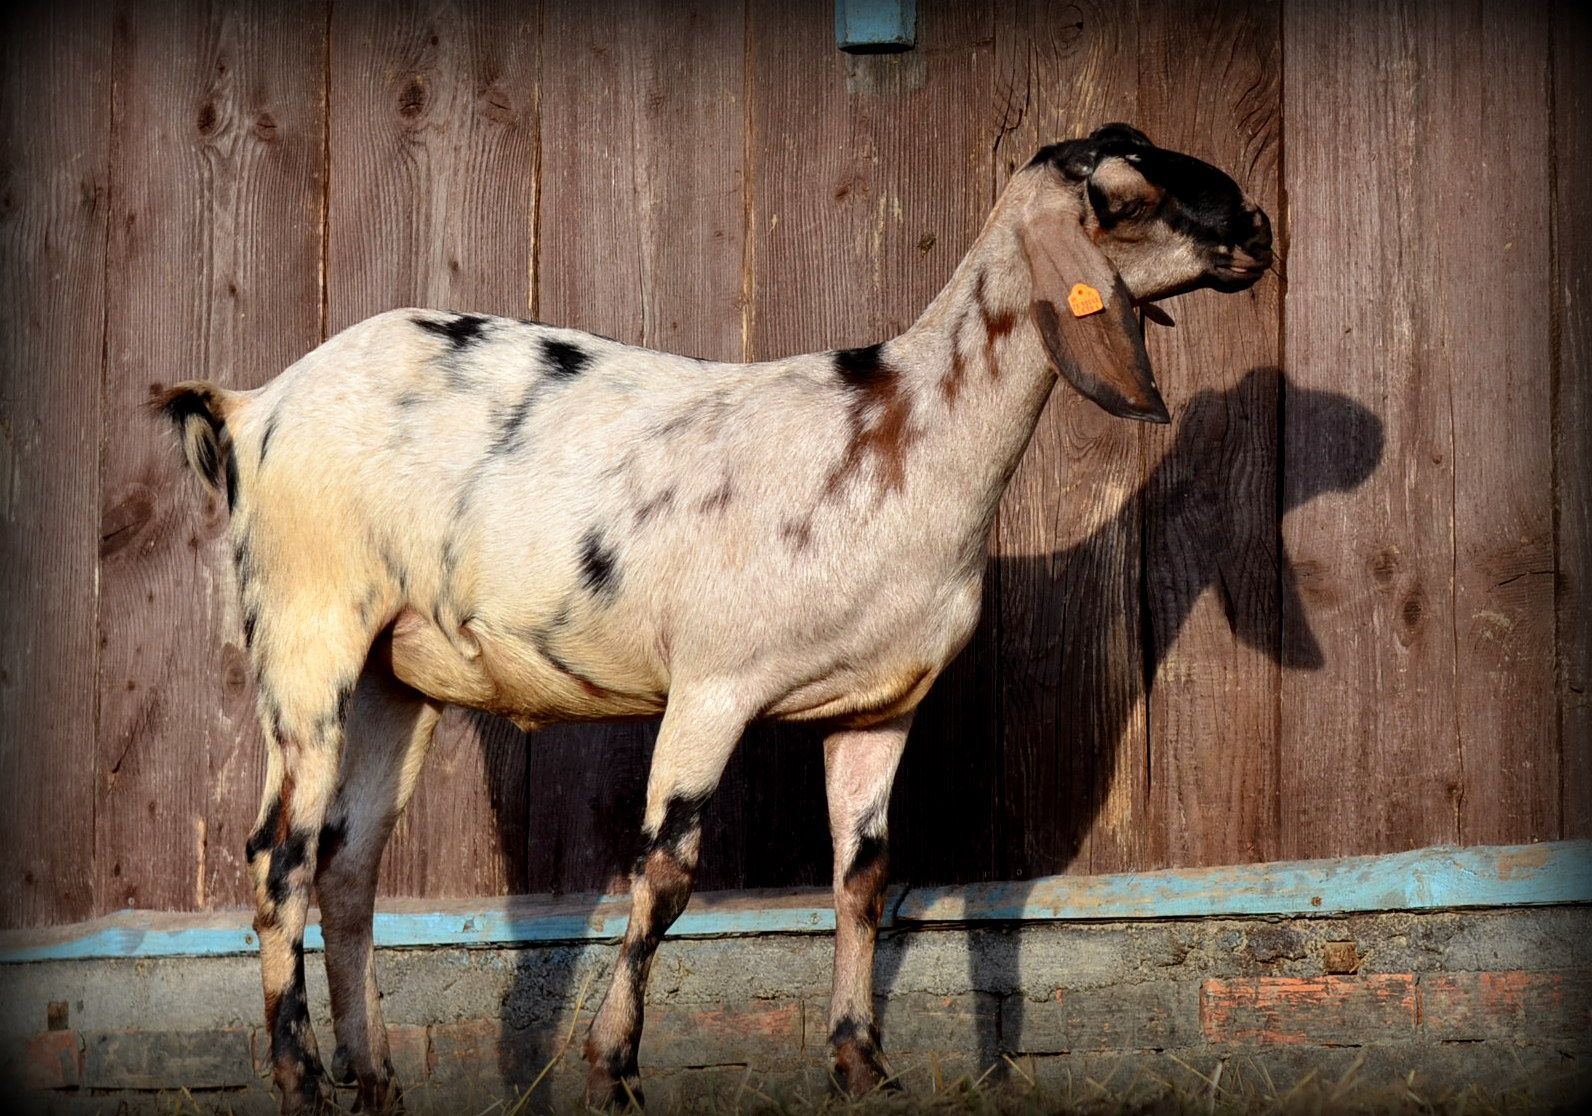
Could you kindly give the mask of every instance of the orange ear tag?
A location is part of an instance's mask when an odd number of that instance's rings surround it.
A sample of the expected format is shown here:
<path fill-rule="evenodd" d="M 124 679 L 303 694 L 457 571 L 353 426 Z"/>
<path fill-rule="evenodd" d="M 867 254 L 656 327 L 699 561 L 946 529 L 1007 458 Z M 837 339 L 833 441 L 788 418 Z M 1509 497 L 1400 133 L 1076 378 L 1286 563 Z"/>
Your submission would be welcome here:
<path fill-rule="evenodd" d="M 1074 316 L 1080 318 L 1096 313 L 1105 308 L 1099 291 L 1083 283 L 1074 284 L 1068 297 L 1069 306 Z"/>

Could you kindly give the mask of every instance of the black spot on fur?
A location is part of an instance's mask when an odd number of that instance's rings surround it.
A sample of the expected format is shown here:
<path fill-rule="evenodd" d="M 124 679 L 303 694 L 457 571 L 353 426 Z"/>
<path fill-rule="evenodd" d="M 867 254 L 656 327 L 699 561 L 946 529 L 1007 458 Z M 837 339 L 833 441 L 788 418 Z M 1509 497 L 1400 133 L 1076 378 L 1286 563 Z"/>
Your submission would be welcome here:
<path fill-rule="evenodd" d="M 282 843 L 272 848 L 270 864 L 267 875 L 267 891 L 273 903 L 279 906 L 286 902 L 292 892 L 291 873 L 303 867 L 308 859 L 308 832 L 293 828 Z"/>
<path fill-rule="evenodd" d="M 556 653 L 551 644 L 550 631 L 546 629 L 539 629 L 531 633 L 530 638 L 537 651 L 556 670 L 573 678 L 587 688 L 594 691 L 599 689 L 595 681 L 574 667 Z M 555 617 L 553 625 L 558 626 L 566 621 Z"/>
<path fill-rule="evenodd" d="M 273 799 L 261 823 L 249 836 L 246 843 L 246 858 L 249 863 L 253 862 L 269 848 L 280 822 L 281 802 L 277 799 Z"/>
<path fill-rule="evenodd" d="M 847 1015 L 837 1022 L 830 1035 L 830 1044 L 837 1047 L 848 1044 L 856 1044 L 870 1051 L 877 1051 L 879 1047 L 879 1034 L 875 1024 L 863 1022 Z"/>
<path fill-rule="evenodd" d="M 677 858 L 681 853 L 681 848 L 687 837 L 699 830 L 701 823 L 701 814 L 711 796 L 710 792 L 696 795 L 671 796 L 665 806 L 664 819 L 656 832 L 646 836 L 641 854 L 638 860 L 638 868 L 652 852 L 662 850 Z"/>
<path fill-rule="evenodd" d="M 650 498 L 636 506 L 635 521 L 637 527 L 643 526 L 655 516 L 666 514 L 672 509 L 675 497 L 675 489 L 673 485 L 666 487 Z"/>
<path fill-rule="evenodd" d="M 488 319 L 479 315 L 462 314 L 441 320 L 418 318 L 412 319 L 416 325 L 425 330 L 446 339 L 457 349 L 466 347 L 473 343 L 482 339 Z"/>
<path fill-rule="evenodd" d="M 230 457 L 230 443 L 225 432 L 225 424 L 212 408 L 212 399 L 204 390 L 174 389 L 173 393 L 162 401 L 156 400 L 159 408 L 181 432 L 185 430 L 190 419 L 202 421 L 209 429 L 209 437 L 197 439 L 194 448 L 193 467 L 204 479 L 216 488 L 224 487 L 224 459 Z"/>
<path fill-rule="evenodd" d="M 490 455 L 503 455 L 517 450 L 523 442 L 524 426 L 538 395 L 538 385 L 532 384 L 502 417 L 494 440 L 489 450 Z"/>
<path fill-rule="evenodd" d="M 842 380 L 850 386 L 865 387 L 875 385 L 893 373 L 882 357 L 882 344 L 876 344 L 867 347 L 835 351 L 834 358 L 836 369 Z"/>
<path fill-rule="evenodd" d="M 599 531 L 593 530 L 587 533 L 582 541 L 580 560 L 581 579 L 584 587 L 594 595 L 611 598 L 617 590 L 618 578 L 615 553 L 604 544 Z"/>
<path fill-rule="evenodd" d="M 888 853 L 887 840 L 882 836 L 867 834 L 859 834 L 857 848 L 845 875 L 845 881 L 848 885 L 873 872 L 878 872 L 886 860 Z"/>
<path fill-rule="evenodd" d="M 571 379 L 581 374 L 590 362 L 591 357 L 589 353 L 572 343 L 551 339 L 543 339 L 543 350 L 549 376 L 559 379 Z"/>
<path fill-rule="evenodd" d="M 308 1014 L 302 945 L 296 942 L 294 973 L 280 993 L 271 1027 L 271 1049 L 273 1062 L 297 1065 L 307 1063 L 308 1055 L 304 1042 L 304 1034 L 308 1024 Z"/>
<path fill-rule="evenodd" d="M 239 487 L 239 481 L 236 462 L 236 455 L 227 449 L 224 454 L 225 491 L 229 511 L 233 510 L 236 506 Z"/>
<path fill-rule="evenodd" d="M 345 845 L 347 836 L 346 820 L 340 819 L 323 825 L 318 838 L 316 871 L 318 875 L 328 866 Z"/>
<path fill-rule="evenodd" d="M 242 621 L 245 647 L 251 649 L 253 647 L 259 619 L 259 612 L 256 606 L 245 605 Z"/>
<path fill-rule="evenodd" d="M 265 464 L 268 448 L 277 426 L 278 418 L 278 412 L 274 410 L 269 417 L 262 433 L 258 457 L 260 468 Z"/>
<path fill-rule="evenodd" d="M 240 591 L 247 596 L 251 589 L 256 573 L 251 538 L 247 533 L 243 533 L 234 541 L 232 555 Z"/>
<path fill-rule="evenodd" d="M 340 686 L 337 694 L 336 709 L 337 724 L 341 726 L 346 724 L 351 701 L 355 687 L 354 681 L 347 681 Z"/>

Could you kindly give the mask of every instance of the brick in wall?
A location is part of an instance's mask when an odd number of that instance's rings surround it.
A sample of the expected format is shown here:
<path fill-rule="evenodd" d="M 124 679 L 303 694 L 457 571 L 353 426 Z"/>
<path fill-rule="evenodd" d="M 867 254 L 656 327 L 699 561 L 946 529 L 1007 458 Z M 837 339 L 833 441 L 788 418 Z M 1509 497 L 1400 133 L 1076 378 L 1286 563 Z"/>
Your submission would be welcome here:
<path fill-rule="evenodd" d="M 1200 994 L 1200 1025 L 1207 1039 L 1213 1042 L 1254 1042 L 1265 1044 L 1361 1045 L 1415 1037 L 1418 1013 L 1415 979 L 1411 973 L 1355 976 L 1277 977 L 1205 981 Z"/>

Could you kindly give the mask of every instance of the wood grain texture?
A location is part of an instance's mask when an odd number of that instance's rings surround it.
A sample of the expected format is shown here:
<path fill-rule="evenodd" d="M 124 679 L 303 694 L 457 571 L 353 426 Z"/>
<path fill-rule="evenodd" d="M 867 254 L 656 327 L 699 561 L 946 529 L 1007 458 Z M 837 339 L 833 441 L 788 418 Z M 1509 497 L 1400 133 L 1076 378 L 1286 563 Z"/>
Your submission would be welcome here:
<path fill-rule="evenodd" d="M 1281 282 L 1272 274 L 1237 296 L 1205 291 L 1169 300 L 1176 329 L 1148 326 L 1150 354 L 1174 424 L 1144 431 L 1150 471 L 1142 497 L 1148 645 L 1144 651 L 1155 673 L 1149 704 L 1151 811 L 1157 846 L 1145 851 L 1154 864 L 1227 864 L 1271 860 L 1277 852 L 1277 690 L 1279 679 L 1278 420 Z M 1277 173 L 1282 141 L 1280 8 L 1267 0 L 1218 0 L 1197 4 L 1158 4 L 1140 11 L 1140 115 L 1153 141 L 1224 167 L 1274 220 L 1280 217 Z"/>
<path fill-rule="evenodd" d="M 917 48 L 903 55 L 850 56 L 836 51 L 828 8 L 756 1 L 750 6 L 751 152 L 750 355 L 757 359 L 878 342 L 904 330 L 942 287 L 981 227 L 994 193 L 990 153 L 1000 114 L 991 99 L 993 29 L 989 4 L 921 3 Z M 993 870 L 996 768 L 992 609 L 961 660 L 938 682 L 912 731 L 892 811 L 893 874 L 900 879 L 986 878 Z M 748 883 L 828 882 L 830 859 L 815 729 L 754 731 L 747 750 L 748 815 L 768 819 L 793 838 L 785 850 L 770 849 L 763 828 L 747 830 Z"/>
<path fill-rule="evenodd" d="M 1457 840 L 1465 774 L 1458 745 L 1454 595 L 1453 355 L 1439 351 L 1432 259 L 1477 231 L 1452 224 L 1433 207 L 1434 181 L 1454 172 L 1438 159 L 1434 133 L 1463 124 L 1448 114 L 1426 78 L 1443 64 L 1435 5 L 1291 4 L 1285 8 L 1287 260 L 1283 444 L 1285 517 L 1282 531 L 1297 590 L 1283 616 L 1283 656 L 1321 659 L 1318 672 L 1283 672 L 1281 698 L 1281 855 L 1391 851 Z M 1378 416 L 1382 433 L 1319 424 L 1329 392 L 1359 404 Z M 1376 470 L 1362 486 L 1343 493 L 1345 478 L 1360 473 L 1369 460 Z"/>
<path fill-rule="evenodd" d="M 327 333 L 383 310 L 413 304 L 522 317 L 531 312 L 530 274 L 537 160 L 539 34 L 535 6 L 486 0 L 455 5 L 371 2 L 333 5 L 329 101 L 331 166 L 327 219 Z M 527 759 L 523 733 L 501 720 L 450 708 L 439 727 L 428 766 L 383 863 L 383 893 L 437 896 L 498 893 L 527 887 L 525 848 Z"/>
<path fill-rule="evenodd" d="M 1425 74 L 1437 109 L 1431 134 L 1431 209 L 1443 231 L 1443 244 L 1430 255 L 1434 351 L 1448 360 L 1452 388 L 1456 712 L 1465 785 L 1459 813 L 1459 840 L 1469 845 L 1556 838 L 1560 830 L 1558 713 L 1554 691 L 1555 653 L 1552 424 L 1553 370 L 1551 234 L 1552 183 L 1548 54 L 1549 10 L 1541 0 L 1475 0 L 1426 17 L 1436 22 Z M 1497 88 L 1473 75 L 1504 72 L 1522 96 L 1500 96 Z"/>
<path fill-rule="evenodd" d="M 1568 4 L 1202 0 L 1198 3 L 923 3 L 915 51 L 860 59 L 835 50 L 828 6 L 411 0 L 406 4 L 168 0 L 153 9 L 88 0 L 0 15 L 0 280 L 13 296 L 0 305 L 0 583 L 6 588 L 0 668 L 0 838 L 14 851 L 0 877 L 0 924 L 59 922 L 125 906 L 188 909 L 244 902 L 241 844 L 255 808 L 262 761 L 224 541 L 225 509 L 182 472 L 168 432 L 141 411 L 153 385 L 196 376 L 246 386 L 270 378 L 329 333 L 391 306 L 417 304 L 540 317 L 677 352 L 750 359 L 878 341 L 905 327 L 950 274 L 1009 174 L 1041 145 L 1120 118 L 1231 171 L 1275 217 L 1287 264 L 1248 294 L 1174 299 L 1175 331 L 1151 327 L 1151 355 L 1175 421 L 1166 431 L 1113 419 L 1058 387 L 1001 510 L 979 633 L 921 709 L 893 807 L 896 878 L 922 884 L 1592 835 L 1592 317 L 1588 18 Z M 452 710 L 383 873 L 384 892 L 434 897 L 621 888 L 634 846 L 654 726 L 550 729 L 530 741 L 504 722 Z M 702 883 L 722 888 L 828 882 L 817 729 L 755 729 L 709 810 Z"/>
<path fill-rule="evenodd" d="M 249 387 L 270 378 L 314 343 L 319 333 L 318 265 L 321 59 L 297 37 L 320 26 L 317 7 L 303 4 L 285 14 L 240 4 L 209 5 L 175 0 L 154 12 L 118 13 L 115 24 L 115 137 L 108 284 L 101 540 L 101 658 L 95 842 L 99 908 L 200 906 L 241 896 L 241 850 L 258 795 L 246 786 L 259 757 L 256 729 L 225 534 L 226 504 L 183 473 L 169 433 L 143 407 L 158 386 L 189 377 Z"/>
<path fill-rule="evenodd" d="M 740 6 L 706 3 L 662 7 L 638 1 L 607 5 L 598 19 L 590 5 L 556 0 L 545 5 L 542 138 L 543 182 L 537 257 L 537 310 L 543 320 L 602 333 L 635 344 L 726 361 L 745 358 L 742 267 L 744 254 L 745 18 Z M 647 769 L 656 724 L 560 726 L 535 735 L 530 784 L 532 882 L 541 891 L 623 888 L 637 847 Z M 742 786 L 733 772 L 710 811 L 703 882 L 738 877 L 740 860 L 715 834 L 738 812 Z"/>
<path fill-rule="evenodd" d="M 1585 76 L 1592 71 L 1592 16 L 1584 6 L 1561 2 L 1553 6 L 1551 27 L 1554 119 L 1554 258 L 1553 305 L 1557 343 L 1554 436 L 1556 531 L 1557 697 L 1560 729 L 1562 837 L 1592 836 L 1592 193 L 1585 171 L 1592 162 L 1592 90 Z"/>
<path fill-rule="evenodd" d="M 8 292 L 0 304 L 0 685 L 0 843 L 9 851 L 0 872 L 0 926 L 44 925 L 92 915 L 96 668 L 99 654 L 95 588 L 104 306 L 104 249 L 109 197 L 111 7 L 107 2 L 67 7 L 7 8 L 0 18 L 0 291 Z"/>
<path fill-rule="evenodd" d="M 1002 876 L 1114 870 L 1138 862 L 1149 830 L 1140 592 L 1142 424 L 1115 419 L 1061 383 L 1053 393 L 1002 503 L 997 528 L 1000 570 L 999 663 Z M 999 184 L 1044 144 L 1085 134 L 1109 121 L 1138 119 L 1138 35 L 1135 13 L 1110 3 L 1054 4 L 1036 2 L 1001 10 L 996 30 L 996 97 L 1008 107 L 994 146 Z"/>

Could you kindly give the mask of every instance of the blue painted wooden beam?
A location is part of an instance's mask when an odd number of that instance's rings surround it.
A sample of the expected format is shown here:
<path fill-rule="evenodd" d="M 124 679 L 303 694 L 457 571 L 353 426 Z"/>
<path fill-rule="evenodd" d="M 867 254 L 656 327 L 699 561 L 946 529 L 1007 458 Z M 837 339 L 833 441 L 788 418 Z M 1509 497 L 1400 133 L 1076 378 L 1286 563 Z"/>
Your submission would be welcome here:
<path fill-rule="evenodd" d="M 888 922 L 901 927 L 966 922 L 1106 921 L 1211 916 L 1280 916 L 1376 911 L 1592 903 L 1592 840 L 1517 846 L 1425 849 L 1390 855 L 1099 876 L 1053 876 L 1030 881 L 895 890 L 886 905 Z M 381 948 L 470 947 L 613 940 L 623 934 L 628 915 L 627 896 L 571 898 L 522 897 L 496 901 L 470 900 L 444 905 L 410 901 L 387 902 L 375 916 L 374 939 Z M 125 911 L 91 922 L 41 931 L 0 931 L 0 963 L 82 959 L 246 955 L 257 949 L 247 911 L 189 914 Z M 697 896 L 669 933 L 671 937 L 713 937 L 773 933 L 830 933 L 835 928 L 828 889 L 791 892 L 737 892 Z M 306 932 L 306 949 L 324 948 L 318 924 Z"/>
<path fill-rule="evenodd" d="M 1514 846 L 1439 847 L 1392 854 L 1187 870 L 1181 869 L 1102 876 L 1053 876 L 1035 880 L 916 889 L 907 893 L 895 912 L 898 922 L 1041 920 L 1106 920 L 1216 916 L 1293 915 L 1592 902 L 1592 840 Z"/>
<path fill-rule="evenodd" d="M 915 45 L 916 25 L 916 0 L 835 0 L 835 31 L 837 46 L 842 50 L 853 53 L 874 53 L 907 51 Z"/>

